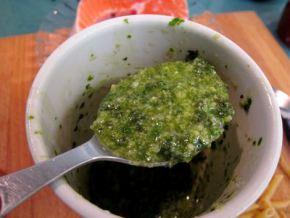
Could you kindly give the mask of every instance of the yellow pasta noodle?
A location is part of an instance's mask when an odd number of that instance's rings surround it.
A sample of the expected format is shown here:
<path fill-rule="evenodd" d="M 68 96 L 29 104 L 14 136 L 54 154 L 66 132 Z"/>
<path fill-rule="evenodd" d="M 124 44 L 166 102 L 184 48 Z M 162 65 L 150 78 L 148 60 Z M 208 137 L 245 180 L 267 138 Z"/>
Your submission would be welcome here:
<path fill-rule="evenodd" d="M 273 206 L 271 201 L 268 199 L 263 199 L 259 201 L 262 207 L 270 214 L 270 211 L 273 215 L 273 217 L 279 217 L 279 216 L 276 210 Z"/>
<path fill-rule="evenodd" d="M 259 211 L 257 211 L 256 209 L 248 212 L 243 213 L 239 218 L 252 218 L 256 217 L 256 216 Z"/>
<path fill-rule="evenodd" d="M 257 218 L 279 218 L 279 216 L 273 208 L 268 208 L 264 210 L 255 217 Z"/>
<path fill-rule="evenodd" d="M 290 217 L 290 214 L 287 212 L 284 210 L 290 207 L 290 200 L 282 200 L 272 201 L 271 199 L 277 190 L 280 184 L 283 179 L 283 175 L 279 174 L 278 175 L 276 174 L 272 179 L 264 193 L 262 195 L 257 202 L 247 209 L 240 217 L 241 218 L 286 218 Z"/>
<path fill-rule="evenodd" d="M 278 174 L 280 175 L 275 175 L 273 179 L 271 181 L 268 187 L 261 197 L 261 199 L 269 199 L 267 200 L 271 199 L 271 198 L 275 192 L 283 178 L 283 175 Z"/>
<path fill-rule="evenodd" d="M 269 208 L 272 207 L 271 203 L 269 199 L 264 199 L 260 198 L 259 201 L 258 201 L 261 206 L 261 207 L 265 209 L 265 208 Z"/>
<path fill-rule="evenodd" d="M 286 201 L 274 201 L 272 202 L 272 206 L 277 209 L 284 209 L 290 206 L 290 200 Z"/>
<path fill-rule="evenodd" d="M 283 155 L 282 155 L 280 159 L 280 165 L 283 170 L 288 177 L 290 178 L 290 164 L 288 163 L 287 162 L 287 161 Z"/>
<path fill-rule="evenodd" d="M 278 211 L 280 218 L 287 218 L 287 214 L 283 211 Z M 289 215 L 290 215 L 290 214 L 289 213 Z"/>
<path fill-rule="evenodd" d="M 247 212 L 248 212 L 259 209 L 261 207 L 256 203 L 255 203 L 249 207 L 246 211 Z"/>

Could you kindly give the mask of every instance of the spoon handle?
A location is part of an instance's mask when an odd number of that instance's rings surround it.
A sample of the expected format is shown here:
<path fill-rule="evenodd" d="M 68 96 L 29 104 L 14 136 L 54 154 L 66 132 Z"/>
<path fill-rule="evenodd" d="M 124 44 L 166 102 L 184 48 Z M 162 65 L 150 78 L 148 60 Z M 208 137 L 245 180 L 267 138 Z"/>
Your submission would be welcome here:
<path fill-rule="evenodd" d="M 69 171 L 86 163 L 100 159 L 106 159 L 106 157 L 99 154 L 93 150 L 93 146 L 89 141 L 74 149 L 68 151 L 64 153 L 46 161 L 41 162 L 31 167 L 0 177 L 0 218 L 6 214 L 12 209 L 28 198 L 39 190 L 43 187 L 55 180 Z"/>

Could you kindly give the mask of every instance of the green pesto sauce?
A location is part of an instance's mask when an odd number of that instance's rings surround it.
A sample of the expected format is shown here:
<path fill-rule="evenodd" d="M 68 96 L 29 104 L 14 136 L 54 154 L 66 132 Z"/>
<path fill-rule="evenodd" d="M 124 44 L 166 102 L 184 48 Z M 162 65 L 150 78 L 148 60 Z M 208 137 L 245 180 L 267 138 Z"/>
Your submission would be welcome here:
<path fill-rule="evenodd" d="M 28 118 L 28 120 L 33 120 L 34 118 L 34 116 L 33 115 L 29 115 Z"/>
<path fill-rule="evenodd" d="M 260 146 L 262 142 L 263 138 L 261 137 L 260 137 L 257 143 L 258 146 Z"/>
<path fill-rule="evenodd" d="M 90 74 L 89 76 L 88 74 L 87 80 L 88 82 L 93 80 L 94 78 L 94 76 Z"/>
<path fill-rule="evenodd" d="M 170 26 L 177 26 L 184 22 L 184 20 L 180 18 L 174 18 L 167 24 Z"/>
<path fill-rule="evenodd" d="M 90 53 L 89 57 L 89 61 L 94 61 L 96 59 L 96 55 L 94 53 Z"/>
<path fill-rule="evenodd" d="M 198 57 L 191 62 L 184 62 L 180 61 L 164 63 L 153 67 L 143 69 L 139 73 L 130 76 L 111 86 L 110 91 L 100 104 L 97 117 L 91 127 L 102 144 L 116 155 L 141 163 L 147 163 L 167 161 L 172 164 L 180 162 L 190 162 L 194 156 L 203 150 L 210 147 L 211 143 L 224 133 L 224 125 L 231 121 L 234 112 L 233 108 L 229 102 L 229 96 L 227 88 L 216 72 L 213 66 L 203 59 Z"/>
<path fill-rule="evenodd" d="M 124 21 L 124 23 L 129 24 L 129 20 L 126 18 L 122 21 Z"/>
<path fill-rule="evenodd" d="M 252 98 L 248 97 L 247 98 L 241 101 L 240 103 L 240 107 L 243 108 L 246 113 L 248 113 L 252 104 Z"/>

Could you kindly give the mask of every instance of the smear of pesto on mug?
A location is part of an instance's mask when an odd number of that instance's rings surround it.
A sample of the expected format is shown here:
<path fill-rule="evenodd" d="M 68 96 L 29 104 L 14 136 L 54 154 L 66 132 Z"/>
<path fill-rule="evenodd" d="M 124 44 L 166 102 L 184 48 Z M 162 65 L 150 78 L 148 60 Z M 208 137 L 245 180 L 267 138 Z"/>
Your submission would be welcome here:
<path fill-rule="evenodd" d="M 127 77 L 111 87 L 110 91 L 101 103 L 98 111 L 98 115 L 91 127 L 102 144 L 116 155 L 141 163 L 148 163 L 168 161 L 172 165 L 179 162 L 189 162 L 193 157 L 206 148 L 209 148 L 212 142 L 221 136 L 224 131 L 224 125 L 230 122 L 234 113 L 233 108 L 229 101 L 229 96 L 227 87 L 216 72 L 214 66 L 210 65 L 207 61 L 199 57 L 190 62 L 177 61 L 164 63 L 153 67 L 146 68 L 135 74 Z"/>

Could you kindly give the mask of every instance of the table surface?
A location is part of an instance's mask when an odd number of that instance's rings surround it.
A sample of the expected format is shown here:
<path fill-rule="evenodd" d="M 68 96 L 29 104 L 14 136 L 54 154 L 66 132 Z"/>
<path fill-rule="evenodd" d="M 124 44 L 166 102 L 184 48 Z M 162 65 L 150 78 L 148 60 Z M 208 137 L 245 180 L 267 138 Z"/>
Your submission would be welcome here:
<path fill-rule="evenodd" d="M 0 125 L 2 128 L 0 132 L 0 173 L 5 174 L 29 166 L 33 163 L 29 152 L 25 134 L 25 104 L 32 81 L 38 69 L 35 52 L 35 34 L 30 34 L 21 36 L 9 37 L 0 39 L 0 59 L 2 64 L 0 64 Z M 222 33 L 229 37 L 250 54 L 263 70 L 273 86 L 290 94 L 290 75 L 289 71 L 290 63 L 288 58 L 272 35 L 259 18 L 253 13 L 247 11 L 242 13 L 233 13 L 217 15 L 215 24 L 206 22 L 209 21 L 202 16 L 197 18 L 198 22 L 208 25 L 214 28 L 222 26 Z M 49 188 L 45 188 L 10 213 L 7 217 L 78 217 L 78 215 L 71 210 L 54 195 L 53 191 Z M 284 188 L 280 188 L 279 196 L 286 196 L 290 197 L 290 178 L 285 176 Z M 284 173 L 278 165 L 277 173 Z M 284 138 L 284 147 L 289 146 Z"/>

